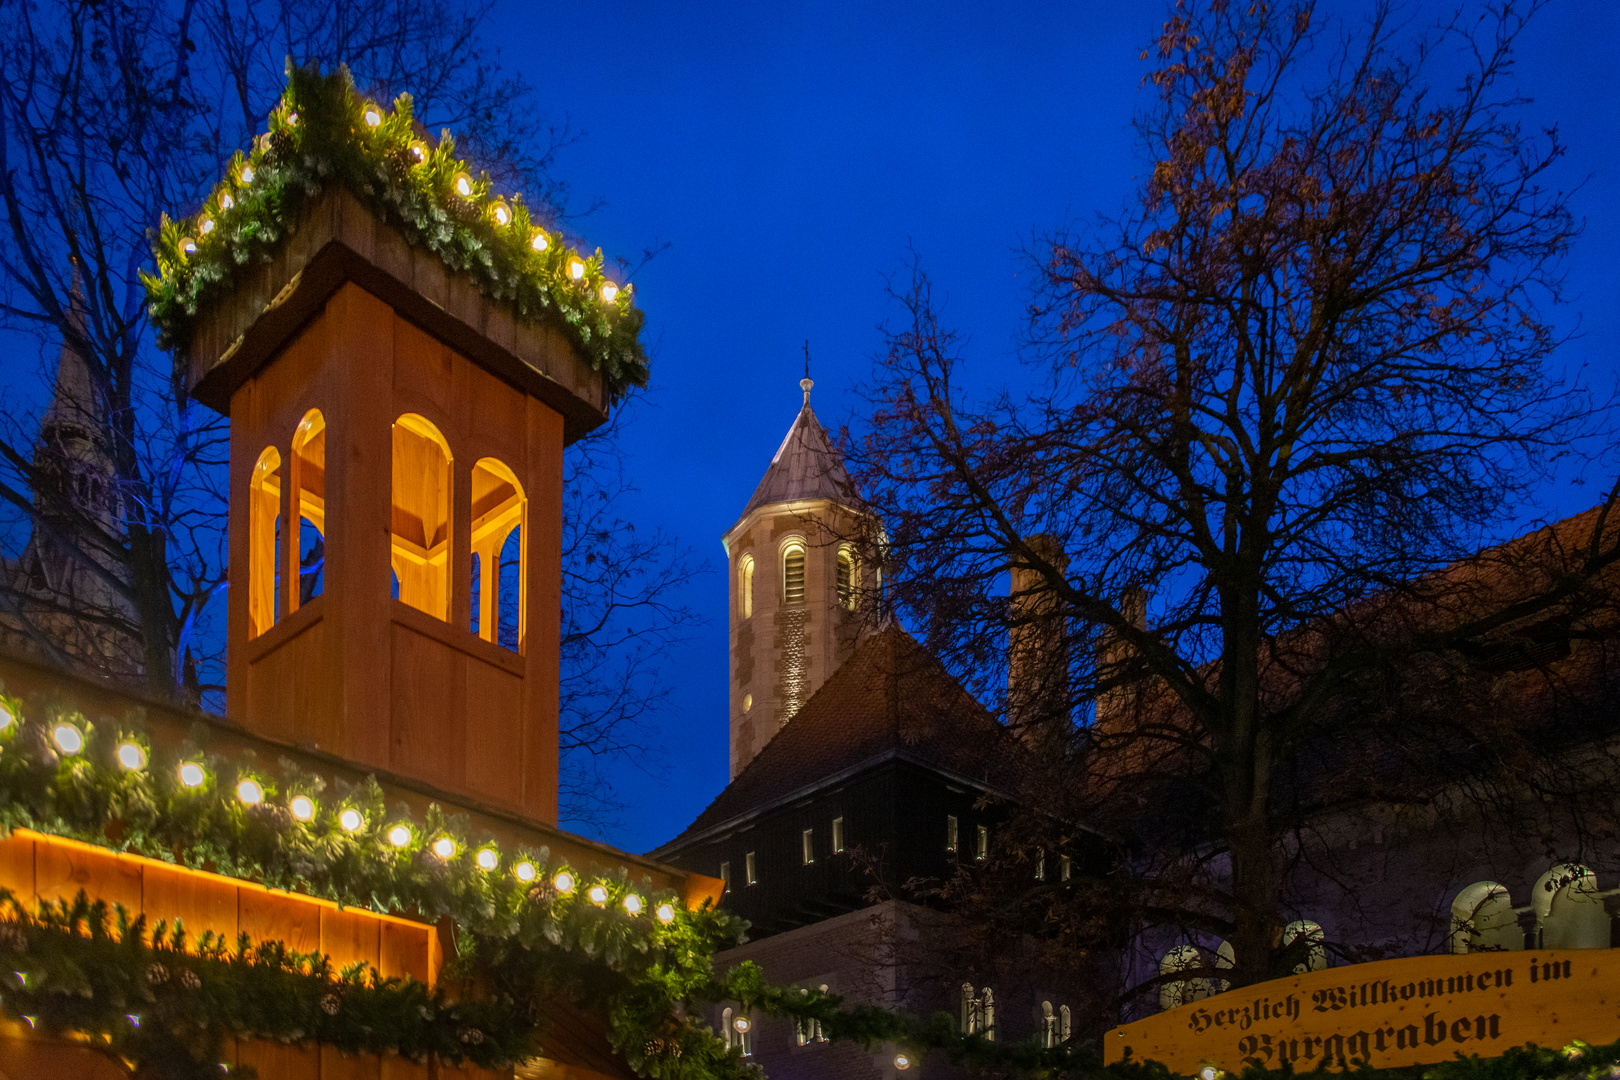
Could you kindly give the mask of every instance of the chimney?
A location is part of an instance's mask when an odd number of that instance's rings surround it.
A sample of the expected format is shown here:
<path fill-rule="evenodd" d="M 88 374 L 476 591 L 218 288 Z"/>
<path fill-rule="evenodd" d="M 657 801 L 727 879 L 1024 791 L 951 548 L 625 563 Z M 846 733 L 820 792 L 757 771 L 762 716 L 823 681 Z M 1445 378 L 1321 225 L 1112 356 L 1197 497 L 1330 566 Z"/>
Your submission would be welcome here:
<path fill-rule="evenodd" d="M 1106 685 L 1124 680 L 1132 653 L 1129 646 L 1121 640 L 1115 630 L 1104 630 L 1095 649 L 1094 679 L 1098 687 L 1095 698 L 1095 726 L 1101 730 L 1124 716 L 1135 693 L 1134 685 Z M 1120 598 L 1120 612 L 1130 624 L 1140 629 L 1146 628 L 1147 591 L 1140 587 L 1133 586 L 1126 589 Z"/>
<path fill-rule="evenodd" d="M 1011 569 L 1007 715 L 1008 725 L 1033 747 L 1053 733 L 1066 733 L 1071 711 L 1067 633 L 1068 618 L 1062 614 L 1061 602 L 1040 570 L 1014 563 Z M 1058 540 L 1043 534 L 1028 537 L 1026 543 L 1033 556 L 1065 573 L 1069 561 Z"/>

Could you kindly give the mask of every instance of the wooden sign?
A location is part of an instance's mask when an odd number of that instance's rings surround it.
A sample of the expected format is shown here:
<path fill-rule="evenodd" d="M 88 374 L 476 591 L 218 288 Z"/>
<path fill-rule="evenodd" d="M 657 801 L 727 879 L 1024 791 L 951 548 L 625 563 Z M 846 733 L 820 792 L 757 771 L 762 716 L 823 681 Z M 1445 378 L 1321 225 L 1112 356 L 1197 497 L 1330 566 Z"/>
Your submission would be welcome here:
<path fill-rule="evenodd" d="M 1620 1039 L 1620 950 L 1542 950 L 1419 957 L 1332 968 L 1218 994 L 1112 1030 L 1105 1037 L 1105 1062 L 1153 1059 L 1180 1073 L 1193 1074 L 1210 1065 L 1235 1074 L 1250 1058 L 1266 1069 L 1290 1065 L 1297 1073 L 1362 1059 L 1379 1068 L 1448 1061 L 1458 1054 L 1490 1057 L 1529 1042 L 1559 1048 L 1576 1039 L 1599 1045 Z"/>

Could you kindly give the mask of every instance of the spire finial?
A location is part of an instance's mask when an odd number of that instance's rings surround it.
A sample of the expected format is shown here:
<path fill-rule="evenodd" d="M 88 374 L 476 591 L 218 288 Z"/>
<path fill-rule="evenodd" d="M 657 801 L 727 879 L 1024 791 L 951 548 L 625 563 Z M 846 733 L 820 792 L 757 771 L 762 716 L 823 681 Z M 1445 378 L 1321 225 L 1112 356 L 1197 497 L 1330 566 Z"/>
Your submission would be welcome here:
<path fill-rule="evenodd" d="M 804 404 L 808 407 L 810 399 L 810 393 L 813 383 L 809 375 L 810 361 L 810 356 L 808 344 L 808 339 L 804 341 L 805 375 L 800 384 L 804 394 Z"/>

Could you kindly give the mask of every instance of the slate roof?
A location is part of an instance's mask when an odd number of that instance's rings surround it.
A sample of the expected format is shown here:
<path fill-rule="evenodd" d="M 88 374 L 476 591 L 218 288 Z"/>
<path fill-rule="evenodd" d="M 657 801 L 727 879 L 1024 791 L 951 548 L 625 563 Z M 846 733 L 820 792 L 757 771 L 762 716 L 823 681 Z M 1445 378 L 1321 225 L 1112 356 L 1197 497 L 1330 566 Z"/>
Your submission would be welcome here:
<path fill-rule="evenodd" d="M 657 849 L 660 858 L 713 827 L 801 794 L 833 777 L 852 773 L 894 755 L 948 772 L 993 790 L 1011 793 L 1017 789 L 1020 751 L 1016 738 L 949 674 L 940 662 L 893 622 L 862 639 L 850 656 L 681 835 Z"/>
<path fill-rule="evenodd" d="M 766 472 L 739 518 L 739 522 L 761 506 L 802 500 L 827 499 L 850 505 L 859 503 L 854 485 L 836 448 L 813 412 L 806 393 L 804 405 L 792 424 Z"/>

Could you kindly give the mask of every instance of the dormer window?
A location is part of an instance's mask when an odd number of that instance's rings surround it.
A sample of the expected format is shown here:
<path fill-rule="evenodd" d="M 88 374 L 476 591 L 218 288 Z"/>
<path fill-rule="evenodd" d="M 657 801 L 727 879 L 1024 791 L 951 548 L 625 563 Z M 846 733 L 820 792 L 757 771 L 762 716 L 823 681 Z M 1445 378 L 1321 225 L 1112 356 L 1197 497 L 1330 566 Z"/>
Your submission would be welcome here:
<path fill-rule="evenodd" d="M 787 605 L 802 605 L 805 600 L 805 548 L 803 542 L 795 540 L 785 545 L 782 550 L 782 589 L 783 603 Z"/>

